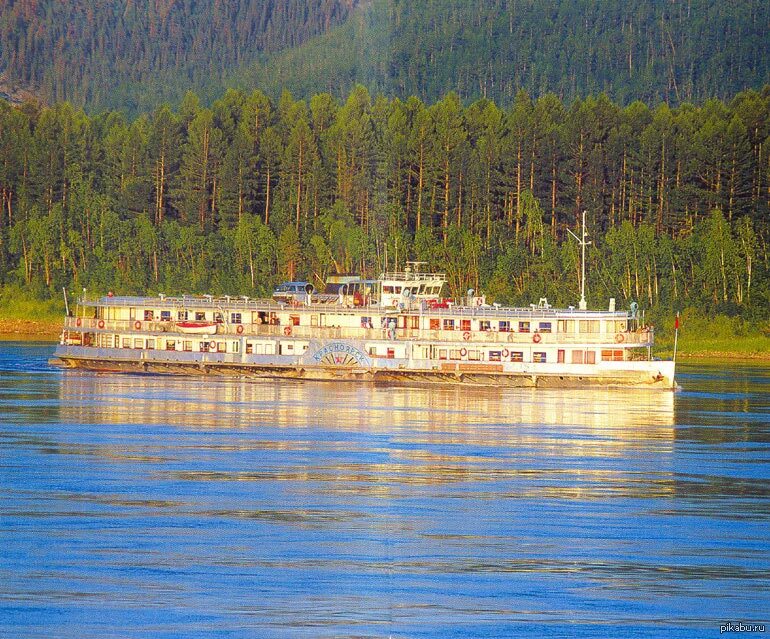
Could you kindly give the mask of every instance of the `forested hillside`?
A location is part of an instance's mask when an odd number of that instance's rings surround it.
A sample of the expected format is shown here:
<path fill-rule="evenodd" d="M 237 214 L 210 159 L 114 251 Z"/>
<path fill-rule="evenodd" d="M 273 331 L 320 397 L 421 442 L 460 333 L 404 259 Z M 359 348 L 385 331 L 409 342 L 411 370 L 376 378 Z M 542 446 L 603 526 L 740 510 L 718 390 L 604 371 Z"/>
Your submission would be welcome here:
<path fill-rule="evenodd" d="M 275 99 L 286 88 L 305 99 L 325 90 L 342 99 L 357 83 L 367 86 L 371 92 L 404 99 L 413 94 L 430 103 L 455 90 L 465 103 L 484 96 L 508 107 L 520 87 L 536 98 L 551 91 L 566 102 L 603 92 L 624 106 L 637 99 L 653 104 L 701 103 L 710 97 L 729 98 L 745 88 L 760 88 L 770 77 L 770 4 L 765 0 L 690 0 L 609 2 L 605 0 L 367 0 L 243 0 L 235 3 L 210 0 L 100 0 L 91 4 L 69 0 L 0 0 L 0 71 L 12 86 L 34 87 L 47 104 L 67 99 L 94 112 L 104 108 L 121 109 L 131 114 L 151 110 L 165 100 L 177 105 L 186 91 L 193 88 L 208 105 L 230 85 L 249 91 L 256 86 Z"/>
<path fill-rule="evenodd" d="M 587 209 L 590 235 L 588 302 L 604 306 L 608 297 L 669 309 L 696 307 L 762 321 L 769 313 L 770 89 L 742 92 L 726 103 L 712 98 L 699 107 L 634 104 L 624 107 L 602 96 L 566 104 L 551 94 L 534 100 L 521 91 L 507 110 L 484 98 L 465 107 L 454 93 L 433 104 L 372 96 L 359 86 L 341 103 L 325 92 L 299 102 L 286 93 L 275 103 L 259 92 L 228 91 L 208 109 L 189 93 L 177 111 L 164 106 L 130 121 L 116 111 L 90 117 L 65 102 L 48 109 L 28 104 L 19 109 L 0 104 L 0 283 L 55 296 L 63 285 L 78 290 L 129 292 L 263 294 L 282 278 L 306 277 L 318 282 L 334 271 L 371 274 L 416 258 L 447 272 L 455 294 L 470 287 L 486 291 L 492 300 L 527 304 L 543 296 L 562 305 L 578 299 L 578 250 L 566 229 L 576 230 L 580 212 Z"/>
<path fill-rule="evenodd" d="M 97 0 L 90 2 L 75 0 L 0 0 L 0 69 L 12 84 L 35 88 L 43 99 L 49 102 L 68 100 L 98 108 L 107 105 L 128 110 L 155 105 L 166 99 L 178 101 L 187 89 L 193 86 L 221 92 L 221 79 L 227 71 L 255 61 L 261 55 L 297 46 L 347 19 L 357 0 L 240 0 L 236 2 L 216 2 L 212 0 Z"/>

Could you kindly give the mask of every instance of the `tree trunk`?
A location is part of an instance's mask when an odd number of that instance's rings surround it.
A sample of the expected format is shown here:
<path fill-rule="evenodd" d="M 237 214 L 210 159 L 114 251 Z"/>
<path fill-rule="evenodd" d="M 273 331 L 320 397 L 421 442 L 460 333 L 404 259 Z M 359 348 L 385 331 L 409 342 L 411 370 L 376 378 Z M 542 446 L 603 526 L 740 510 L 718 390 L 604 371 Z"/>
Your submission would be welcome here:
<path fill-rule="evenodd" d="M 424 146 L 421 142 L 420 146 L 418 176 L 418 195 L 416 225 L 416 230 L 421 227 L 422 206 L 423 184 L 423 160 Z"/>
<path fill-rule="evenodd" d="M 268 162 L 266 173 L 266 193 L 264 215 L 265 221 L 265 225 L 269 225 L 270 201 L 270 192 L 271 172 L 271 168 Z"/>
<path fill-rule="evenodd" d="M 303 151 L 302 142 L 300 142 L 298 160 L 297 182 L 296 203 L 296 229 L 299 234 L 300 227 L 301 200 L 302 188 Z"/>

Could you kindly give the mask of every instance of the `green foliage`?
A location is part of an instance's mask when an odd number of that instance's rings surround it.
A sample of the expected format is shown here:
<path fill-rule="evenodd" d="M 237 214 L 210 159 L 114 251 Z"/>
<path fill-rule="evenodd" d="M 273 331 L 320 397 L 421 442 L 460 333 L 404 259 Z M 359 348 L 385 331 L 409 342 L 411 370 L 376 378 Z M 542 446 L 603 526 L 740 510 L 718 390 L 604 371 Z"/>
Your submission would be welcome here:
<path fill-rule="evenodd" d="M 714 96 L 724 99 L 748 87 L 759 88 L 770 75 L 770 6 L 764 0 L 665 2 L 642 0 L 612 3 L 589 0 L 450 0 L 269 0 L 131 3 L 109 0 L 94 3 L 45 0 L 22 2 L 11 0 L 0 13 L 0 65 L 10 84 L 29 88 L 50 103 L 67 100 L 93 110 L 121 109 L 130 114 L 151 111 L 164 102 L 179 103 L 190 87 L 210 106 L 227 87 L 260 87 L 275 98 L 285 89 L 304 99 L 323 91 L 342 99 L 356 84 L 403 99 L 415 94 L 427 102 L 436 102 L 452 90 L 464 101 L 485 98 L 510 106 L 521 88 L 534 97 L 552 93 L 569 101 L 604 92 L 622 105 L 637 100 L 675 104 L 703 101 Z M 726 136 L 741 135 L 739 122 L 723 129 Z M 741 120 L 752 112 L 752 104 L 745 104 Z"/>
<path fill-rule="evenodd" d="M 0 317 L 4 319 L 33 319 L 43 321 L 59 321 L 64 313 L 64 302 L 62 292 L 56 297 L 48 297 L 44 289 L 32 290 L 16 285 L 0 286 Z"/>
<path fill-rule="evenodd" d="M 387 100 L 358 85 L 342 104 L 326 92 L 298 102 L 286 91 L 276 104 L 263 94 L 230 90 L 206 109 L 196 94 L 188 93 L 178 114 L 166 105 L 130 121 L 114 111 L 90 117 L 66 103 L 47 108 L 26 105 L 17 109 L 0 105 L 0 285 L 22 288 L 35 298 L 57 297 L 60 290 L 126 293 L 214 293 L 263 296 L 282 279 L 307 279 L 319 285 L 331 273 L 359 272 L 370 277 L 413 258 L 447 274 L 453 296 L 471 289 L 486 292 L 491 302 L 526 305 L 547 296 L 554 305 L 576 304 L 579 297 L 579 249 L 567 231 L 577 232 L 581 209 L 588 208 L 589 234 L 587 298 L 592 307 L 605 306 L 612 296 L 621 307 L 635 301 L 658 315 L 693 308 L 703 315 L 741 318 L 749 333 L 767 322 L 770 311 L 770 200 L 770 89 L 742 92 L 727 104 L 714 99 L 701 106 L 653 107 L 639 103 L 623 108 L 602 95 L 566 105 L 553 95 L 534 100 L 521 91 L 507 112 L 486 98 L 465 107 L 453 93 L 431 106 L 416 98 Z"/>

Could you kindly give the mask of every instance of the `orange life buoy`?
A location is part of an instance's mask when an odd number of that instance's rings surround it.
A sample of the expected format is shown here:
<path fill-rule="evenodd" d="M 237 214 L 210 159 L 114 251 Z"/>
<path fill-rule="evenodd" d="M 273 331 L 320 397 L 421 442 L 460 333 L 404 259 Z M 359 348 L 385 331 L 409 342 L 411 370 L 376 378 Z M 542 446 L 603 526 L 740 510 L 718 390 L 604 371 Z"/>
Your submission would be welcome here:
<path fill-rule="evenodd" d="M 98 323 L 98 327 L 99 329 L 103 329 L 105 327 L 105 323 L 103 319 L 100 319 Z"/>
<path fill-rule="evenodd" d="M 135 320 L 134 326 L 135 330 L 139 330 L 142 328 L 142 324 L 141 321 L 137 320 L 136 322 Z"/>
<path fill-rule="evenodd" d="M 471 334 L 469 331 L 465 331 L 463 334 L 463 339 L 467 341 L 470 340 L 471 336 Z"/>
<path fill-rule="evenodd" d="M 467 354 L 467 349 L 463 347 L 463 348 L 460 349 L 459 352 L 462 357 L 465 357 Z"/>
<path fill-rule="evenodd" d="M 212 349 L 216 350 L 216 347 L 217 345 L 215 340 L 211 340 L 209 344 L 210 349 Z"/>
<path fill-rule="evenodd" d="M 502 357 L 507 358 L 509 355 L 510 354 L 508 349 L 506 348 L 505 347 L 502 351 Z"/>
<path fill-rule="evenodd" d="M 536 343 L 540 343 L 542 338 L 541 338 L 540 334 L 536 333 L 533 336 L 533 342 Z"/>
<path fill-rule="evenodd" d="M 79 327 L 81 326 L 82 322 L 81 318 L 77 318 L 76 321 L 76 326 Z"/>
<path fill-rule="evenodd" d="M 238 334 L 242 334 L 244 331 L 243 325 L 238 324 L 236 331 Z"/>
<path fill-rule="evenodd" d="M 623 342 L 625 338 L 623 334 L 622 333 L 618 333 L 617 335 L 616 333 L 615 339 L 616 343 L 621 343 Z"/>
<path fill-rule="evenodd" d="M 286 336 L 290 336 L 292 334 L 292 330 L 291 326 L 286 326 L 283 331 Z"/>

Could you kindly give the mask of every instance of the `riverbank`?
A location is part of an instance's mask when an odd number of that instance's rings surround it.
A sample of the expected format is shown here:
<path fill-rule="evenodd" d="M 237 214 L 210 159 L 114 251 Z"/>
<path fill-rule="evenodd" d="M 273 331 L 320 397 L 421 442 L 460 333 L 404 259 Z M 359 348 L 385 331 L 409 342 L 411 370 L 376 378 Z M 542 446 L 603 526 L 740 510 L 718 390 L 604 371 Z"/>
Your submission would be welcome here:
<path fill-rule="evenodd" d="M 0 317 L 0 341 L 58 341 L 62 328 L 62 318 L 52 319 L 27 319 L 5 318 Z"/>

